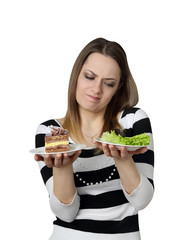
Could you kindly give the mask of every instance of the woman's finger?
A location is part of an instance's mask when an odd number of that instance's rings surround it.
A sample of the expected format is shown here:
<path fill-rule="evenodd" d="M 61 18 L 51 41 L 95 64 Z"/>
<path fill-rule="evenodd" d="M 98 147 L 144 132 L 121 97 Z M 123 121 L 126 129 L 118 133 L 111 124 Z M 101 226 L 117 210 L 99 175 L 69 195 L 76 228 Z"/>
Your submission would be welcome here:
<path fill-rule="evenodd" d="M 50 155 L 48 154 L 47 153 L 44 157 L 44 161 L 48 168 L 49 167 L 50 168 L 54 166 L 52 165 L 54 165 Z"/>
<path fill-rule="evenodd" d="M 103 150 L 103 148 L 102 143 L 98 142 L 94 140 L 93 139 L 93 143 L 99 148 Z"/>
<path fill-rule="evenodd" d="M 148 150 L 147 147 L 141 147 L 141 148 L 135 151 L 131 152 L 133 155 L 139 154 L 143 154 L 144 153 Z"/>
<path fill-rule="evenodd" d="M 105 155 L 108 156 L 112 157 L 111 152 L 108 145 L 103 143 L 102 145 L 102 149 Z"/>
<path fill-rule="evenodd" d="M 61 154 L 56 154 L 54 161 L 54 167 L 58 168 L 62 166 L 63 160 L 63 155 Z"/>
<path fill-rule="evenodd" d="M 126 159 L 130 157 L 131 156 L 133 155 L 131 153 L 127 151 L 126 147 L 121 147 L 120 152 L 121 157 L 124 159 Z"/>
<path fill-rule="evenodd" d="M 139 149 L 138 150 L 138 154 L 142 154 L 148 151 L 147 147 L 143 147 Z"/>
<path fill-rule="evenodd" d="M 112 145 L 109 145 L 110 155 L 114 158 L 119 158 L 120 156 L 119 151 L 116 146 Z"/>
<path fill-rule="evenodd" d="M 82 151 L 81 150 L 76 152 L 71 156 L 71 161 L 73 162 L 78 158 Z"/>
<path fill-rule="evenodd" d="M 44 158 L 42 156 L 35 154 L 34 157 L 35 160 L 38 161 L 44 161 Z"/>

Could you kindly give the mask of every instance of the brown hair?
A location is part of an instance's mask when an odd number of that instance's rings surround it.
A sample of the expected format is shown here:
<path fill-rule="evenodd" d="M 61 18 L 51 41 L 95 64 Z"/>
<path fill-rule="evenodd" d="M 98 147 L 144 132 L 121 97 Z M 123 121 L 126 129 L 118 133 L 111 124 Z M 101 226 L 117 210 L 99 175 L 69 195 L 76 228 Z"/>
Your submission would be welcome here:
<path fill-rule="evenodd" d="M 80 141 L 85 138 L 83 138 L 80 126 L 80 118 L 78 109 L 78 105 L 76 101 L 76 89 L 78 77 L 84 63 L 90 54 L 95 53 L 100 53 L 113 58 L 118 64 L 120 68 L 121 72 L 121 77 L 118 89 L 117 90 L 111 101 L 108 105 L 104 117 L 104 125 L 102 131 L 108 131 L 120 126 L 117 119 L 117 113 L 126 108 L 130 108 L 136 105 L 138 101 L 138 93 L 137 88 L 129 68 L 125 51 L 123 49 L 118 43 L 101 38 L 97 38 L 86 45 L 80 53 L 75 62 L 71 73 L 68 91 L 68 107 L 63 126 L 69 130 L 71 136 L 76 140 Z"/>

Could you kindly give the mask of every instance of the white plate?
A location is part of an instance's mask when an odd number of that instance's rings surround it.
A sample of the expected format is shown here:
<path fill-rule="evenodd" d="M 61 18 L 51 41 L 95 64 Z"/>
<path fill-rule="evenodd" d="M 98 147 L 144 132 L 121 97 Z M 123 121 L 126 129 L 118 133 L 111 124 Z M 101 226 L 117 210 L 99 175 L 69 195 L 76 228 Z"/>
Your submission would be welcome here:
<path fill-rule="evenodd" d="M 41 147 L 33 149 L 30 150 L 30 153 L 39 155 L 43 157 L 45 154 L 49 154 L 54 158 L 57 153 L 68 153 L 69 155 L 70 156 L 74 154 L 75 152 L 83 149 L 86 148 L 86 145 L 82 144 L 70 144 L 70 150 L 68 151 L 63 152 L 51 153 L 46 153 L 45 151 L 45 147 Z"/>
<path fill-rule="evenodd" d="M 115 145 L 119 150 L 120 148 L 120 147 L 124 146 L 129 151 L 135 151 L 143 147 L 147 147 L 147 145 L 142 146 L 134 145 L 125 145 L 117 144 L 110 142 L 106 142 L 101 139 L 103 138 L 95 138 L 96 141 L 102 143 L 113 145 Z"/>

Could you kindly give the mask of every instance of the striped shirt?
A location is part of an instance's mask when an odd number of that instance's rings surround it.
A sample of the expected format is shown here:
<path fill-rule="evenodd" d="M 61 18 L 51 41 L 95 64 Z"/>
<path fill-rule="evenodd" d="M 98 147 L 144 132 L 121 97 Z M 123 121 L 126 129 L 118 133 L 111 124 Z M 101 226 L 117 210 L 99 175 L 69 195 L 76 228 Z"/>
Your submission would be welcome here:
<path fill-rule="evenodd" d="M 52 168 L 48 168 L 43 162 L 39 162 L 40 171 L 45 185 L 48 191 L 50 204 L 52 210 L 56 217 L 54 224 L 54 229 L 51 240 L 70 239 L 72 240 L 76 238 L 85 240 L 88 239 L 105 239 L 140 240 L 138 217 L 138 211 L 144 208 L 148 205 L 152 198 L 154 190 L 153 178 L 154 160 L 153 142 L 152 131 L 150 121 L 147 115 L 142 109 L 134 107 L 134 108 L 123 110 L 118 121 L 124 129 L 124 133 L 129 137 L 146 132 L 151 138 L 147 153 L 134 155 L 133 159 L 140 174 L 140 185 L 129 195 L 123 187 L 113 158 L 107 156 L 102 153 L 95 154 L 94 148 L 89 148 L 83 149 L 81 154 L 77 160 L 73 163 L 74 176 L 76 188 L 76 193 L 72 202 L 68 205 L 60 202 L 53 193 L 53 183 Z M 37 129 L 36 136 L 36 147 L 40 147 L 44 146 L 44 135 L 50 132 L 50 125 L 61 127 L 57 120 L 53 119 L 40 124 Z M 70 144 L 74 143 L 70 137 Z"/>

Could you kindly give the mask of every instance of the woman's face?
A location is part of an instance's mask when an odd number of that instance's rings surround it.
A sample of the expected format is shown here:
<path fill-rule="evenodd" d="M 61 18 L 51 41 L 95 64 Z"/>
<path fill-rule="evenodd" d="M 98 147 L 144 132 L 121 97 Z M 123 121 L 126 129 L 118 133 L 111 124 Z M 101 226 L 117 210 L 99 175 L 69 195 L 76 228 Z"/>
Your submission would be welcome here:
<path fill-rule="evenodd" d="M 120 80 L 121 72 L 119 67 L 116 61 L 112 58 L 99 53 L 91 53 L 85 62 L 82 68 L 78 78 L 76 92 L 76 100 L 79 106 L 80 111 L 82 109 L 90 112 L 99 113 L 104 113 L 108 104 L 111 100 L 118 88 Z"/>

